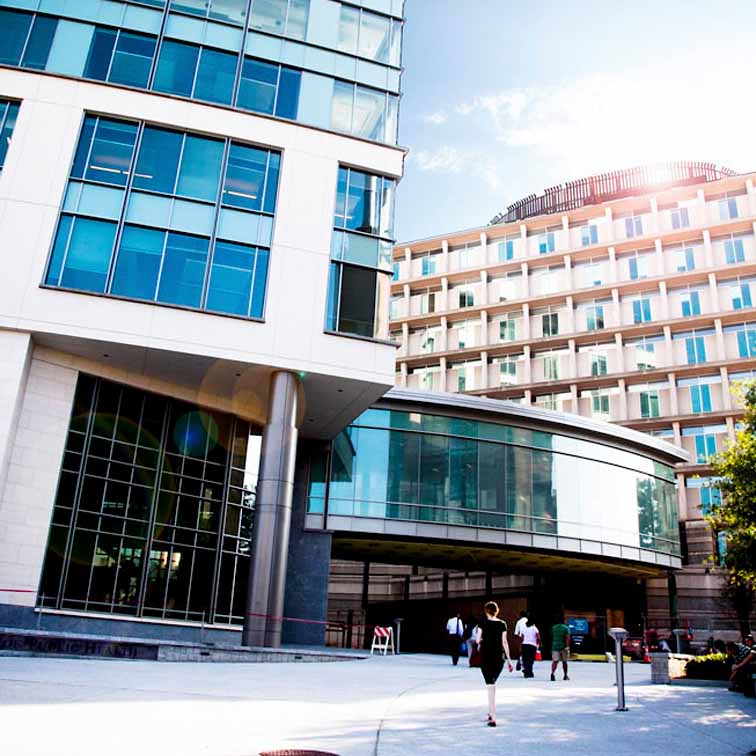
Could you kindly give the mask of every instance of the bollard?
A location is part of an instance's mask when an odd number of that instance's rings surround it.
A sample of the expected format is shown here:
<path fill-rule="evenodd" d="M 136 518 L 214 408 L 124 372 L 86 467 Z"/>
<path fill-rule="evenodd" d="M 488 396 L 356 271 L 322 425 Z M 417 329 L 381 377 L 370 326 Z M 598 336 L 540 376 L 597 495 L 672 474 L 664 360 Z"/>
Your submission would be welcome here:
<path fill-rule="evenodd" d="M 401 629 L 401 624 L 404 618 L 395 618 L 394 622 L 395 622 L 397 630 L 396 631 L 396 643 L 395 654 L 399 655 L 400 651 Z"/>
<path fill-rule="evenodd" d="M 628 637 L 628 631 L 623 628 L 609 628 L 609 635 L 615 640 L 616 670 L 616 679 L 618 702 L 616 709 L 618 711 L 626 711 L 628 710 L 625 704 L 624 683 L 624 675 L 622 645 L 623 641 Z"/>

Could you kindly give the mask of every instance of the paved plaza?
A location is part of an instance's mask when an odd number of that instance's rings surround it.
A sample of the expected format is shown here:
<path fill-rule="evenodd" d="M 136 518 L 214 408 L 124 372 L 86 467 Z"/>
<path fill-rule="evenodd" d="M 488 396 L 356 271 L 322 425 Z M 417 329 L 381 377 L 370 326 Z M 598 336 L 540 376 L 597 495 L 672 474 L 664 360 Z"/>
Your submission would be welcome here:
<path fill-rule="evenodd" d="M 411 655 L 334 663 L 220 664 L 168 663 L 10 657 L 0 658 L 0 753 L 4 756 L 131 756 L 135 753 L 159 756 L 256 756 L 260 751 L 287 748 L 322 750 L 345 756 L 466 753 L 486 749 L 495 754 L 701 754 L 746 754 L 756 747 L 756 702 L 722 688 L 650 685 L 648 666 L 626 665 L 628 713 L 617 713 L 612 666 L 596 663 L 573 663 L 570 682 L 549 682 L 547 663 L 537 664 L 533 681 L 504 672 L 498 688 L 498 728 L 485 727 L 486 701 L 480 670 L 453 666 L 442 656 Z"/>

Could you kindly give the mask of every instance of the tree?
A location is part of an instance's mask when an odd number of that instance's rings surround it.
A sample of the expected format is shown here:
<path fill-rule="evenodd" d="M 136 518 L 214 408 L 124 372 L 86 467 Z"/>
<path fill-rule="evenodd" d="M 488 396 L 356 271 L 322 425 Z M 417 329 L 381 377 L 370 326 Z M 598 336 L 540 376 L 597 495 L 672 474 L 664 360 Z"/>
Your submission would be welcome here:
<path fill-rule="evenodd" d="M 721 493 L 721 498 L 712 501 L 712 506 L 706 517 L 716 533 L 725 533 L 726 551 L 720 556 L 722 565 L 728 570 L 729 593 L 734 601 L 743 633 L 750 631 L 748 618 L 756 585 L 756 383 L 744 384 L 741 390 L 745 405 L 744 428 L 736 434 L 736 442 L 712 458 L 713 473 L 718 479 L 716 484 Z"/>

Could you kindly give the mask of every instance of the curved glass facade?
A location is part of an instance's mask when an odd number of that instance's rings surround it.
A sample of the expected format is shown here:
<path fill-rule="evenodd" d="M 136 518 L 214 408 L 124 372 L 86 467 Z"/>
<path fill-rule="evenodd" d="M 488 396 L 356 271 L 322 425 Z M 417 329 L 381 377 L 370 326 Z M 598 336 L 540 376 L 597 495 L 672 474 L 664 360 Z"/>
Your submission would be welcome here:
<path fill-rule="evenodd" d="M 485 422 L 384 409 L 370 409 L 333 441 L 327 500 L 327 514 L 442 523 L 549 534 L 654 550 L 675 555 L 680 553 L 673 469 L 641 455 L 562 435 Z M 323 462 L 311 482 L 309 512 L 322 513 L 326 508 L 327 465 Z"/>
<path fill-rule="evenodd" d="M 331 0 L 105 0 L 82 0 L 76 3 L 41 0 L 0 0 L 0 64 L 149 90 L 288 119 L 394 145 L 397 138 L 403 0 L 367 0 L 344 4 Z"/>

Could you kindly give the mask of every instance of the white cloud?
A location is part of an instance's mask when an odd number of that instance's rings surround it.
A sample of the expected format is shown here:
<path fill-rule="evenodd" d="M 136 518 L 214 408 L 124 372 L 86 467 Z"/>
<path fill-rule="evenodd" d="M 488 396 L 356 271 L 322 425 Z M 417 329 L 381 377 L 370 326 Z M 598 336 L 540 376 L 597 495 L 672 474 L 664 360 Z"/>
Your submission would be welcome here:
<path fill-rule="evenodd" d="M 756 105 L 752 98 L 743 96 L 750 88 L 750 66 L 730 60 L 725 67 L 680 66 L 663 72 L 643 69 L 613 74 L 596 74 L 560 84 L 538 88 L 514 89 L 477 97 L 454 108 L 455 113 L 463 117 L 479 114 L 484 117 L 469 120 L 467 136 L 478 141 L 474 130 L 479 123 L 481 139 L 492 134 L 501 146 L 531 153 L 535 160 L 558 161 L 560 170 L 574 171 L 576 175 L 642 163 L 687 159 L 709 160 L 728 165 L 736 170 L 749 170 L 756 167 L 756 152 L 753 148 L 752 125 L 756 116 Z M 576 177 L 565 174 L 564 181 Z"/>
<path fill-rule="evenodd" d="M 423 121 L 437 126 L 446 123 L 448 119 L 447 113 L 443 111 L 438 111 L 423 117 Z"/>
<path fill-rule="evenodd" d="M 443 145 L 433 150 L 420 150 L 415 153 L 410 153 L 410 160 L 416 163 L 419 170 L 428 173 L 436 173 L 459 174 L 465 172 L 483 179 L 490 189 L 498 189 L 500 181 L 495 163 L 478 151 L 470 150 L 462 150 L 450 145 Z"/>

